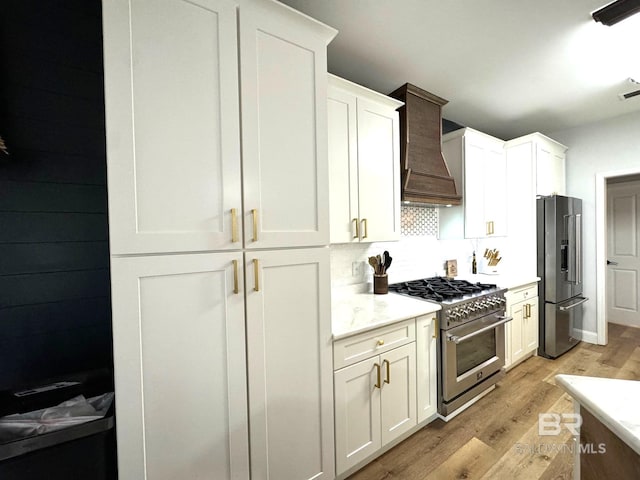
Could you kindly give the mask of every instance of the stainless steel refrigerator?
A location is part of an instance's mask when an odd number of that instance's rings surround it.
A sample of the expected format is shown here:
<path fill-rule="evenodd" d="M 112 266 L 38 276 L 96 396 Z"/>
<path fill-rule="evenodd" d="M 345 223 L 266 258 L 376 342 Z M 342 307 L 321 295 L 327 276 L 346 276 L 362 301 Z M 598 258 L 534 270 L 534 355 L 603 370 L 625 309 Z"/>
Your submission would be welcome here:
<path fill-rule="evenodd" d="M 555 195 L 537 198 L 537 223 L 538 275 L 541 279 L 539 289 L 540 294 L 539 343 L 538 354 L 548 358 L 557 358 L 580 342 L 573 335 L 574 328 L 581 328 L 583 305 L 588 299 L 582 296 L 583 282 L 582 235 L 582 200 L 577 198 Z"/>

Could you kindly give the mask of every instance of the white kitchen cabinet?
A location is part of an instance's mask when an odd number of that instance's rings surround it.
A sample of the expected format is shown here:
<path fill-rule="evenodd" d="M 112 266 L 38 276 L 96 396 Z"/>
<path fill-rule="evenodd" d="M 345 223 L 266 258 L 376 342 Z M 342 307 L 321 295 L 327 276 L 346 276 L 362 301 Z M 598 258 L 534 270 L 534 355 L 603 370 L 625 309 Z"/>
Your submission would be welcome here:
<path fill-rule="evenodd" d="M 327 156 L 327 102 L 326 46 L 336 32 L 322 24 L 302 17 L 299 13 L 285 7 L 273 8 L 278 3 L 261 0 L 240 1 L 239 25 L 243 183 L 245 248 L 264 248 L 325 245 L 329 243 L 329 192 Z"/>
<path fill-rule="evenodd" d="M 124 480 L 137 479 L 172 480 L 178 478 L 249 479 L 249 454 L 246 386 L 243 260 L 242 252 L 113 258 L 111 263 L 114 359 L 117 412 L 119 477 Z M 234 264 L 239 267 L 235 276 Z"/>
<path fill-rule="evenodd" d="M 387 444 L 409 430 L 417 424 L 416 399 L 416 343 L 412 342 L 338 370 L 334 373 L 335 393 L 336 440 L 336 465 L 338 475 L 366 459 Z"/>
<path fill-rule="evenodd" d="M 437 346 L 439 331 L 436 315 L 426 315 L 416 318 L 416 348 L 417 370 L 417 422 L 421 423 L 431 418 L 436 414 L 437 408 Z"/>
<path fill-rule="evenodd" d="M 246 286 L 249 413 L 252 479 L 334 479 L 334 470 L 332 384 L 329 249 L 324 248 L 246 252 Z"/>
<path fill-rule="evenodd" d="M 506 357 L 505 366 L 509 368 L 535 353 L 538 347 L 538 307 L 539 299 L 537 293 L 537 282 L 509 290 L 505 295 L 507 303 L 506 308 L 508 315 L 512 316 L 513 320 L 507 323 L 505 331 L 506 345 Z"/>
<path fill-rule="evenodd" d="M 179 478 L 330 479 L 334 477 L 330 302 L 326 101 L 326 46 L 336 31 L 271 0 L 158 0 L 115 0 L 103 3 L 108 178 L 116 400 L 118 404 L 118 468 L 120 479 L 172 479 Z"/>
<path fill-rule="evenodd" d="M 106 108 L 111 252 L 115 254 L 159 253 L 235 249 L 245 248 L 265 248 L 325 245 L 329 239 L 327 142 L 326 125 L 326 45 L 336 31 L 268 0 L 198 0 L 191 2 L 176 0 L 115 0 L 104 4 L 105 104 Z"/>
<path fill-rule="evenodd" d="M 517 267 L 519 272 L 528 275 L 537 275 L 536 210 L 536 195 L 565 194 L 565 153 L 568 148 L 539 133 L 535 133 L 506 142 L 505 147 L 507 163 L 507 181 L 508 197 L 507 216 L 509 227 L 509 241 L 505 248 L 504 255 L 508 262 Z"/>
<path fill-rule="evenodd" d="M 398 240 L 400 236 L 400 182 L 399 159 L 399 118 L 396 109 L 403 104 L 396 100 L 335 76 L 329 75 L 328 103 L 330 200 L 330 243 L 368 242 Z"/>
<path fill-rule="evenodd" d="M 440 238 L 483 238 L 507 235 L 507 198 L 506 161 L 503 141 L 469 128 L 464 128 L 444 135 L 442 139 L 442 149 L 444 157 L 457 184 L 463 186 L 463 206 L 443 209 L 440 212 L 441 233 Z"/>
<path fill-rule="evenodd" d="M 154 2 L 139 0 L 114 0 L 103 3 L 105 80 L 110 248 L 112 254 L 201 251 L 241 248 L 242 232 L 238 223 L 234 229 L 232 210 L 242 215 L 239 115 L 236 3 L 226 0 L 203 0 L 192 2 L 169 0 Z"/>

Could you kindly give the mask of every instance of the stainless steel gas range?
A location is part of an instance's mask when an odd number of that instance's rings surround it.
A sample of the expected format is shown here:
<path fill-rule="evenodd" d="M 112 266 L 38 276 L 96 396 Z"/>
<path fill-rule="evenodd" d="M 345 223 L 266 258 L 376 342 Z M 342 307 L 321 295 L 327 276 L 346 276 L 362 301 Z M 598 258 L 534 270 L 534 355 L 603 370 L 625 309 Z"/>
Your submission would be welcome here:
<path fill-rule="evenodd" d="M 438 411 L 442 416 L 447 417 L 495 384 L 504 375 L 505 355 L 505 326 L 512 318 L 505 315 L 505 291 L 492 284 L 475 283 L 441 277 L 433 277 L 389 285 L 389 291 L 426 300 L 440 304 L 442 308 L 438 316 L 440 328 L 438 363 Z"/>

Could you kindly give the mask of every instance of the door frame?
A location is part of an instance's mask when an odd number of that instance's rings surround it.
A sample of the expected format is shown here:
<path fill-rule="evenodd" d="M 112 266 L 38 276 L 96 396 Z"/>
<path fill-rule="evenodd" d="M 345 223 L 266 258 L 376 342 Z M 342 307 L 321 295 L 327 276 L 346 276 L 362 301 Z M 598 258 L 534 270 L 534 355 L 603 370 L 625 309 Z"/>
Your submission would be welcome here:
<path fill-rule="evenodd" d="M 596 173 L 595 184 L 596 194 L 595 198 L 596 208 L 596 317 L 597 343 L 605 346 L 608 342 L 608 333 L 606 317 L 606 271 L 607 223 L 607 180 L 611 178 L 628 176 L 640 174 L 640 167 L 637 167 L 628 169 Z"/>

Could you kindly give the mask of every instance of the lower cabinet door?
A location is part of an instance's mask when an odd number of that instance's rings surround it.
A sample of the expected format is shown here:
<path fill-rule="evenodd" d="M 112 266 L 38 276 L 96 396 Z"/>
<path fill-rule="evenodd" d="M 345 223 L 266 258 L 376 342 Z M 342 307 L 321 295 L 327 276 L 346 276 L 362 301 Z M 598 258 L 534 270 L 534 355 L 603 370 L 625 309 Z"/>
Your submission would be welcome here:
<path fill-rule="evenodd" d="M 335 475 L 332 364 L 332 341 L 330 311 L 329 248 L 266 251 L 254 251 L 246 253 L 247 288 L 246 298 L 247 318 L 247 340 L 251 461 L 251 478 L 255 480 L 333 480 Z"/>
<path fill-rule="evenodd" d="M 438 326 L 435 318 L 431 316 L 421 316 L 416 321 L 416 346 L 417 368 L 417 422 L 420 423 L 426 420 L 436 413 L 437 409 L 437 367 L 436 348 L 437 338 L 439 334 Z"/>
<path fill-rule="evenodd" d="M 414 342 L 381 355 L 382 382 L 381 407 L 381 425 L 382 445 L 385 445 L 410 429 L 417 424 L 416 399 L 416 346 Z"/>
<path fill-rule="evenodd" d="M 538 297 L 535 297 L 527 301 L 529 312 L 526 321 L 525 342 L 525 348 L 526 352 L 531 352 L 538 348 L 539 338 L 538 332 L 539 324 L 538 301 Z"/>
<path fill-rule="evenodd" d="M 204 254 L 113 258 L 111 266 L 115 384 L 117 408 L 117 441 L 119 478 L 124 480 L 227 479 L 249 479 L 243 278 L 241 253 Z"/>
<path fill-rule="evenodd" d="M 510 314 L 513 318 L 511 322 L 509 322 L 511 334 L 511 364 L 515 363 L 523 357 L 525 353 L 525 346 L 523 343 L 523 332 L 525 328 L 524 309 L 524 302 L 520 302 L 513 305 L 510 310 Z"/>
<path fill-rule="evenodd" d="M 354 466 L 381 448 L 380 399 L 382 375 L 380 358 L 377 356 L 372 358 L 344 368 L 335 372 L 334 377 L 335 390 L 336 444 L 336 466 L 338 475 Z"/>

